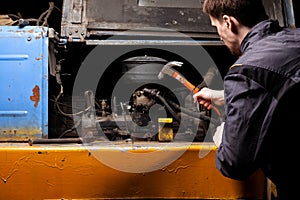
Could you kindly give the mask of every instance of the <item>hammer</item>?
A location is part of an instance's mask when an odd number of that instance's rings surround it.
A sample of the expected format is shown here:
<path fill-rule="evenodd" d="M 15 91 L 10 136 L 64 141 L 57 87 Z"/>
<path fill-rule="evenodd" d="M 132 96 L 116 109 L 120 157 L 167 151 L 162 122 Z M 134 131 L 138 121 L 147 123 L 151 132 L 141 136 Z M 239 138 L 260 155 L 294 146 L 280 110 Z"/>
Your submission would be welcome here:
<path fill-rule="evenodd" d="M 164 76 L 164 74 L 168 75 L 174 78 L 180 82 L 185 86 L 191 91 L 195 94 L 196 93 L 199 91 L 199 88 L 194 86 L 193 84 L 189 82 L 186 78 L 177 71 L 171 67 L 177 66 L 180 67 L 184 64 L 181 62 L 176 61 L 172 61 L 170 62 L 169 62 L 165 65 L 164 65 L 162 69 L 158 75 L 158 79 L 160 79 L 161 80 Z"/>
<path fill-rule="evenodd" d="M 172 62 L 169 62 L 165 65 L 164 65 L 162 69 L 158 75 L 158 80 L 159 78 L 161 80 L 164 76 L 164 74 L 168 75 L 174 78 L 180 82 L 188 89 L 193 92 L 193 94 L 197 93 L 200 89 L 199 87 L 196 87 L 191 83 L 182 75 L 179 72 L 172 68 L 172 67 L 176 66 L 180 67 L 184 64 L 182 62 L 174 61 L 170 61 Z M 221 114 L 219 110 L 214 106 L 212 106 L 212 109 L 220 116 Z"/>

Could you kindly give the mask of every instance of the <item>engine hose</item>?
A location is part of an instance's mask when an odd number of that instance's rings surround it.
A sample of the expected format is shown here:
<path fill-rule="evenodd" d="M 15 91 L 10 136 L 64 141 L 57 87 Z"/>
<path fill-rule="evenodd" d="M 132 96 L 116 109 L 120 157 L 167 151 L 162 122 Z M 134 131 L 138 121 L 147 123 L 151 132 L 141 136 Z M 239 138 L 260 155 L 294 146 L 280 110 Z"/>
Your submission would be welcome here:
<path fill-rule="evenodd" d="M 178 117 L 174 111 L 170 106 L 166 100 L 160 95 L 159 94 L 158 92 L 156 95 L 156 96 L 165 106 L 174 118 L 178 121 L 180 121 L 179 117 Z"/>
<path fill-rule="evenodd" d="M 175 102 L 169 101 L 169 103 L 177 109 L 182 111 L 182 112 L 191 116 L 195 118 L 198 118 L 209 121 L 214 124 L 217 125 L 221 123 L 220 121 L 214 118 L 209 117 L 200 113 L 200 116 L 199 114 L 188 109 L 183 107 L 181 107 L 177 104 Z"/>
<path fill-rule="evenodd" d="M 189 110 L 187 108 L 181 107 L 177 104 L 171 101 L 169 101 L 172 105 L 173 106 L 178 110 L 180 110 L 185 113 L 195 118 L 199 119 L 199 117 L 204 120 L 210 121 L 214 124 L 220 124 L 221 122 L 213 118 L 209 117 L 205 115 L 200 114 L 200 116 L 196 113 Z M 165 99 L 165 98 L 160 95 L 157 91 L 145 88 L 144 89 L 143 91 L 151 95 L 155 96 L 163 103 L 174 118 L 178 121 L 180 121 L 180 119 L 176 114 L 174 110 L 173 110 L 169 104 Z"/>

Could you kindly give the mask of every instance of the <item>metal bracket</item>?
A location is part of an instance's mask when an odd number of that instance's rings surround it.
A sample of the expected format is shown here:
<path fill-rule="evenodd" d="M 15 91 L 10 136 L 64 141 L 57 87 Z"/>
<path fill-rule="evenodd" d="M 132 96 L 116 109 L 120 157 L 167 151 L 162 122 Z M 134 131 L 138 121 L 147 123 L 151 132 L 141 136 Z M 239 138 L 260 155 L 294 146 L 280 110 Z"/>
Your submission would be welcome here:
<path fill-rule="evenodd" d="M 87 26 L 88 22 L 86 16 L 86 0 L 65 0 L 63 6 L 63 12 L 61 26 L 61 36 L 64 37 L 68 38 L 68 41 L 83 41 L 86 36 L 87 32 Z"/>

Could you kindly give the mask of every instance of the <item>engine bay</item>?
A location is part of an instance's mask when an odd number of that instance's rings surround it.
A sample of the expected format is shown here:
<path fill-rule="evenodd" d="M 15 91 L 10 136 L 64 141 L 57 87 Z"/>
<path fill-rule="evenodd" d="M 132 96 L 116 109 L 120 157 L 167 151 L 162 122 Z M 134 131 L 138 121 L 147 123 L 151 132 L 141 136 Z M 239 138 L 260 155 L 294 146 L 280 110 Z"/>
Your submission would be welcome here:
<path fill-rule="evenodd" d="M 50 78 L 49 103 L 49 117 L 49 138 L 86 137 L 113 141 L 122 140 L 171 142 L 169 141 L 184 141 L 195 142 L 211 141 L 211 133 L 223 121 L 223 108 L 219 112 L 208 110 L 193 101 L 193 91 L 189 88 L 178 78 L 182 78 L 196 88 L 214 84 L 213 78 L 222 79 L 219 69 L 214 64 L 212 59 L 210 67 L 203 61 L 205 67 L 201 72 L 181 56 L 170 51 L 164 50 L 172 47 L 156 48 L 134 47 L 133 50 L 114 59 L 101 72 L 97 72 L 97 66 L 91 69 L 91 76 L 98 73 L 100 75 L 93 78 L 86 74 L 82 79 L 78 78 L 83 72 L 78 67 L 84 67 L 85 59 L 92 59 L 88 57 L 100 46 L 85 46 L 87 54 L 81 54 L 83 46 L 75 45 L 73 52 L 69 50 L 56 67 L 56 74 Z M 172 134 L 171 138 L 160 138 L 160 132 L 170 127 Z M 174 77 L 166 72 L 161 78 L 163 69 L 179 76 Z M 97 54 L 98 61 L 92 63 L 101 63 L 101 58 L 106 55 Z M 168 66 L 173 63 L 181 63 L 183 66 Z M 85 82 L 95 78 L 99 80 L 92 83 Z M 223 47 L 208 47 L 215 51 Z M 192 47 L 186 45 L 185 50 L 189 52 Z M 165 120 L 171 120 L 170 123 L 159 123 Z M 80 56 L 73 56 L 72 53 L 80 53 Z M 227 58 L 226 65 L 231 61 Z M 83 60 L 77 60 L 72 58 L 79 58 Z M 77 48 L 82 49 L 77 52 Z M 218 87 L 222 87 L 219 82 Z M 68 60 L 69 55 L 72 59 Z M 202 75 L 204 70 L 206 74 Z"/>

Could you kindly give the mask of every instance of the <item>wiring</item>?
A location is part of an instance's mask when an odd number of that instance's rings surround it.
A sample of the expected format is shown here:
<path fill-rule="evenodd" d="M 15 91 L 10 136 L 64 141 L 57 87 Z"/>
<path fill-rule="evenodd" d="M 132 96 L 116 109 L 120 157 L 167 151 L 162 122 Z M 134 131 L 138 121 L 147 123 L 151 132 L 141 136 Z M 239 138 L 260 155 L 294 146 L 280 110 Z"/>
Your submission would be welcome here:
<path fill-rule="evenodd" d="M 48 19 L 52 12 L 55 7 L 54 2 L 49 2 L 49 8 L 41 14 L 37 21 L 36 25 L 39 26 L 40 22 L 41 22 L 43 17 L 44 17 L 44 21 L 42 25 L 43 26 L 47 26 L 48 24 Z"/>
<path fill-rule="evenodd" d="M 25 26 L 30 24 L 33 22 L 34 22 L 36 26 L 48 26 L 48 20 L 50 16 L 54 9 L 58 10 L 61 14 L 61 10 L 56 6 L 55 6 L 54 2 L 49 2 L 49 6 L 47 10 L 42 13 L 37 19 L 35 18 L 23 18 L 21 14 L 20 13 L 14 14 L 8 14 L 9 17 L 14 19 L 12 23 L 13 24 L 21 26 Z"/>
<path fill-rule="evenodd" d="M 59 112 L 65 116 L 71 117 L 75 116 L 80 115 L 88 111 L 93 107 L 91 106 L 89 106 L 85 109 L 76 113 L 66 113 L 63 111 L 62 110 L 60 107 L 58 103 L 58 99 L 63 95 L 63 87 L 61 84 L 60 87 L 61 85 L 61 89 L 59 93 L 55 99 L 54 102 L 54 108 L 56 108 L 60 111 Z"/>

